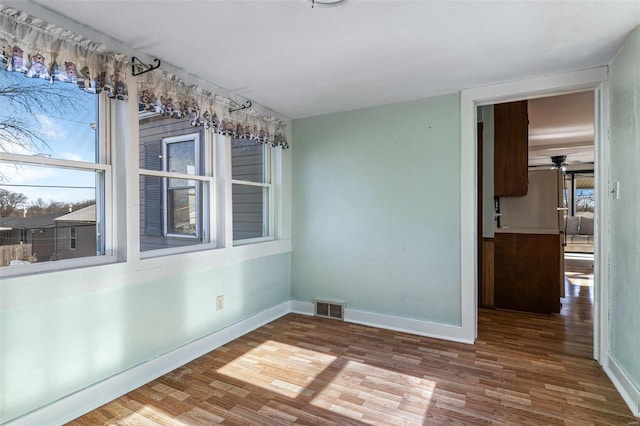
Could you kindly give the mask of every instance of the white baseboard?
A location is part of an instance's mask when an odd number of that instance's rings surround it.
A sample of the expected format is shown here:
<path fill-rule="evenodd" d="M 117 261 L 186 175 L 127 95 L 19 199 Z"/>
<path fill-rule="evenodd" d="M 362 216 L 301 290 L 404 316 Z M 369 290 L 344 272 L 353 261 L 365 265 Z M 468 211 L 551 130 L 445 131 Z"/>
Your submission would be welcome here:
<path fill-rule="evenodd" d="M 424 321 L 355 310 L 345 309 L 345 321 L 365 325 L 428 337 L 463 343 L 473 344 L 474 340 L 469 340 L 465 338 L 462 326 L 455 326 Z"/>
<path fill-rule="evenodd" d="M 640 417 L 640 388 L 636 386 L 627 374 L 621 367 L 618 361 L 609 353 L 607 358 L 607 362 L 602 367 L 632 412 L 633 416 Z"/>
<path fill-rule="evenodd" d="M 46 425 L 64 424 L 169 372 L 286 314 L 291 311 L 290 302 L 286 301 L 244 320 L 174 350 L 65 397 L 50 404 L 9 422 L 8 425 Z"/>
<path fill-rule="evenodd" d="M 350 309 L 346 308 L 344 315 L 344 320 L 348 322 L 419 335 L 423 336 L 464 343 L 473 344 L 474 342 L 464 338 L 463 327 L 442 324 L 375 313 Z M 295 301 L 291 301 L 291 312 L 307 315 L 314 315 L 314 307 L 313 303 Z"/>
<path fill-rule="evenodd" d="M 296 301 L 291 300 L 293 301 L 290 301 L 291 313 L 296 313 L 306 315 L 314 315 L 314 304 L 312 303 Z"/>

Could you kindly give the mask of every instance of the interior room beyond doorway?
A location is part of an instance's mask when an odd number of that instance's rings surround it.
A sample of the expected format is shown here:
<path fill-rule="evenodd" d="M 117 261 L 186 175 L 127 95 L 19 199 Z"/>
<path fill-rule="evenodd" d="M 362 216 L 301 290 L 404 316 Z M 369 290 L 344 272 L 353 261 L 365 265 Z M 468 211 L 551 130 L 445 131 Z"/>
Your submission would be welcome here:
<path fill-rule="evenodd" d="M 594 91 L 590 90 L 479 107 L 478 115 L 481 126 L 482 155 L 479 159 L 482 201 L 479 206 L 479 266 L 479 306 L 549 315 L 578 326 L 570 326 L 572 330 L 581 329 L 573 338 L 579 338 L 579 343 L 571 343 L 569 334 L 557 337 L 567 339 L 563 348 L 578 344 L 580 354 L 593 358 L 593 334 L 594 274 L 594 225 L 596 209 L 594 169 L 595 155 L 595 134 Z"/>

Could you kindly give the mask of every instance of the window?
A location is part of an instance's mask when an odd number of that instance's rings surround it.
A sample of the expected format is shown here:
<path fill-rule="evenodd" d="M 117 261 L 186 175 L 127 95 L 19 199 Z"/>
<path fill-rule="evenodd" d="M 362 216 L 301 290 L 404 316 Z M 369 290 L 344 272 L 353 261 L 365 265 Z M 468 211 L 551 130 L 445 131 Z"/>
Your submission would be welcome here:
<path fill-rule="evenodd" d="M 201 190 L 194 180 L 174 178 L 166 178 L 162 181 L 164 185 L 163 196 L 164 228 L 164 236 L 176 236 L 198 238 L 201 233 Z M 163 171 L 168 172 L 192 175 L 199 175 L 200 171 L 198 166 L 199 152 L 199 134 L 181 136 L 163 139 Z"/>
<path fill-rule="evenodd" d="M 69 230 L 69 247 L 72 251 L 77 249 L 77 227 L 70 227 Z"/>
<path fill-rule="evenodd" d="M 576 173 L 574 176 L 574 183 L 575 193 L 574 197 L 575 203 L 575 213 L 576 215 L 593 217 L 595 206 L 594 181 L 593 173 Z"/>
<path fill-rule="evenodd" d="M 1 266 L 11 275 L 12 266 L 25 266 L 63 260 L 100 256 L 106 253 L 110 243 L 107 239 L 105 220 L 105 206 L 108 202 L 111 169 L 106 134 L 106 108 L 99 108 L 107 102 L 103 95 L 97 96 L 79 89 L 78 85 L 67 83 L 50 84 L 48 80 L 26 77 L 22 74 L 0 69 L 0 91 L 5 94 L 0 97 L 0 210 L 0 252 Z M 58 225 L 76 220 L 81 221 L 87 232 L 78 233 L 77 227 L 73 238 Z"/>
<path fill-rule="evenodd" d="M 140 252 L 165 249 L 171 252 L 181 251 L 179 247 L 190 247 L 211 243 L 210 204 L 213 181 L 211 170 L 210 150 L 205 142 L 207 131 L 201 127 L 192 127 L 189 120 L 179 120 L 168 117 L 147 115 L 140 119 Z M 166 252 L 155 252 L 162 255 Z"/>
<path fill-rule="evenodd" d="M 571 216 L 580 216 L 593 217 L 595 208 L 594 176 L 592 172 L 567 172 L 565 176 L 564 195 L 566 204 L 570 209 Z"/>
<path fill-rule="evenodd" d="M 273 216 L 272 212 L 273 200 L 273 193 L 271 173 L 271 150 L 264 144 L 257 144 L 253 141 L 238 139 L 232 139 L 232 181 L 233 239 L 235 243 L 247 243 L 273 239 Z"/>

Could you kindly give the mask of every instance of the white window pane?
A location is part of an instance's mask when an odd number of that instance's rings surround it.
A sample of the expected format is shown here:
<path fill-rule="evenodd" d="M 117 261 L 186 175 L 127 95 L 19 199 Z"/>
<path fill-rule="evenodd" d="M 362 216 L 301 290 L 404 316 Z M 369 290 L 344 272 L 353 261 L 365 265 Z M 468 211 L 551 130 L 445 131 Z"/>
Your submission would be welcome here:
<path fill-rule="evenodd" d="M 593 173 L 574 173 L 575 189 L 574 197 L 575 201 L 575 209 L 576 215 L 593 217 L 595 209 L 595 201 L 594 182 Z"/>
<path fill-rule="evenodd" d="M 197 219 L 198 213 L 197 196 L 195 186 L 188 186 L 186 180 L 170 179 L 173 181 L 184 181 L 184 185 L 181 185 L 177 188 L 167 190 L 167 213 L 166 234 L 171 235 L 198 237 L 198 232 Z"/>
<path fill-rule="evenodd" d="M 191 174 L 196 174 L 196 165 L 195 144 L 192 140 L 190 141 L 176 142 L 168 144 L 166 149 L 167 153 L 167 159 L 166 157 L 167 164 L 166 171 L 173 172 Z"/>
<path fill-rule="evenodd" d="M 28 207 L 34 204 L 41 205 L 55 203 L 65 206 L 89 200 L 95 202 L 96 192 L 96 180 L 97 172 L 67 169 L 58 167 L 2 162 L 0 166 L 0 188 L 25 195 L 26 201 L 20 205 Z"/>
<path fill-rule="evenodd" d="M 98 152 L 97 134 L 98 120 L 97 110 L 98 97 L 79 89 L 77 85 L 61 83 L 51 84 L 46 80 L 25 77 L 21 74 L 0 70 L 0 125 L 0 152 L 26 155 L 43 156 L 62 159 L 96 163 Z"/>
<path fill-rule="evenodd" d="M 232 179 L 261 183 L 268 183 L 266 172 L 267 147 L 263 144 L 258 144 L 254 141 L 239 139 L 232 139 Z"/>
<path fill-rule="evenodd" d="M 236 241 L 248 239 L 265 237 L 269 235 L 269 220 L 268 216 L 269 206 L 268 202 L 269 198 L 269 187 L 232 184 L 233 214 L 233 240 Z"/>
<path fill-rule="evenodd" d="M 5 163 L 0 163 L 0 173 L 3 177 L 0 187 L 0 193 L 2 209 L 0 220 L 0 266 L 5 267 L 12 264 L 36 263 L 93 256 L 104 254 L 103 243 L 101 239 L 103 222 L 101 213 L 102 209 L 102 200 L 96 198 L 97 190 L 104 180 L 102 172 L 65 169 L 56 167 Z"/>
<path fill-rule="evenodd" d="M 199 181 L 182 179 L 171 179 L 153 176 L 140 176 L 140 231 L 141 251 L 161 249 L 201 244 L 208 242 L 203 236 L 203 207 L 204 191 L 208 186 Z M 169 181 L 176 182 L 176 186 L 169 186 Z"/>

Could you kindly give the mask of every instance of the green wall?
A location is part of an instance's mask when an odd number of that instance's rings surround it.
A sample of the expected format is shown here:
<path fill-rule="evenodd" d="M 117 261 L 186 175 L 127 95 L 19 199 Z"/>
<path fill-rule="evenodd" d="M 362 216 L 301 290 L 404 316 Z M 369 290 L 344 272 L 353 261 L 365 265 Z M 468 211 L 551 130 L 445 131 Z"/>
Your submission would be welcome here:
<path fill-rule="evenodd" d="M 459 94 L 453 94 L 428 99 L 302 119 L 293 121 L 293 146 L 292 300 L 311 303 L 315 297 L 347 302 L 345 308 L 452 325 L 461 325 L 460 238 L 460 115 Z"/>
<path fill-rule="evenodd" d="M 8 308 L 0 312 L 0 424 L 125 370 L 289 300 L 290 254 L 279 255 L 254 259 L 224 267 L 207 269 L 194 273 L 184 273 L 188 266 L 175 264 L 167 257 L 164 276 L 151 281 L 135 282 L 134 273 L 119 274 L 120 264 L 84 269 L 88 287 L 105 275 L 124 282 L 114 288 L 64 297 L 55 297 L 54 287 L 63 287 L 65 281 L 79 276 L 79 270 L 12 279 L 2 283 L 3 298 L 9 295 L 9 285 L 24 286 L 25 291 L 40 294 L 50 293 L 48 300 Z M 224 310 L 215 312 L 215 298 L 222 293 L 225 298 Z"/>
<path fill-rule="evenodd" d="M 611 309 L 610 352 L 633 381 L 636 387 L 640 388 L 640 202 L 640 27 L 638 27 L 615 57 L 610 68 L 610 134 L 611 182 L 620 181 L 620 198 L 611 200 L 611 215 L 610 219 L 611 233 Z"/>

